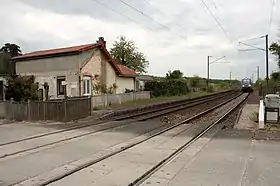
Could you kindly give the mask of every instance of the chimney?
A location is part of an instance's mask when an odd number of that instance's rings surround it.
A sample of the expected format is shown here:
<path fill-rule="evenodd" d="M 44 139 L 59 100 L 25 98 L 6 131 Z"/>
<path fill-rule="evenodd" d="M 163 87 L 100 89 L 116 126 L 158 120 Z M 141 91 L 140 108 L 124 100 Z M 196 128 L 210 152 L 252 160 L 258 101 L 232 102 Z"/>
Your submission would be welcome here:
<path fill-rule="evenodd" d="M 104 37 L 99 37 L 97 43 L 103 43 L 106 49 L 106 40 L 105 42 Z"/>

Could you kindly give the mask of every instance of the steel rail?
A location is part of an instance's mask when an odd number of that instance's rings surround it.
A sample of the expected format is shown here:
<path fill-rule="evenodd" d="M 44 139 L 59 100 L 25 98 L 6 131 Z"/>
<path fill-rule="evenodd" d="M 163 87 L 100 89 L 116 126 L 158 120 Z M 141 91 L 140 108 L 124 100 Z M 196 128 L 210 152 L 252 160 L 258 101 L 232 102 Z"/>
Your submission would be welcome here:
<path fill-rule="evenodd" d="M 237 108 L 246 100 L 248 96 L 242 100 L 242 101 L 232 108 L 226 113 L 217 120 L 210 125 L 195 136 L 190 140 L 188 141 L 167 157 L 161 161 L 153 167 L 139 177 L 127 186 L 138 186 L 144 182 L 146 180 L 153 174 L 159 170 L 161 168 L 171 161 L 183 151 L 192 144 L 204 135 L 215 126 L 221 122 L 223 120 Z"/>
<path fill-rule="evenodd" d="M 83 134 L 76 135 L 52 142 L 43 144 L 28 148 L 0 155 L 0 159 L 6 158 L 12 156 L 41 148 L 57 144 L 86 136 L 102 132 L 107 131 L 128 125 L 132 124 L 131 123 L 130 121 L 127 121 L 122 123 L 117 125 L 118 126 L 107 127 L 93 131 L 83 133 Z M 135 121 L 144 121 L 153 118 L 161 116 L 165 114 L 167 114 L 193 107 L 194 106 L 206 103 L 207 102 L 223 97 L 229 96 L 231 95 L 221 95 L 217 96 L 216 94 L 216 96 L 199 100 L 193 100 L 190 104 L 189 102 L 185 103 L 183 107 L 176 108 L 172 110 L 167 110 L 162 113 L 156 113 L 156 115 L 148 116 L 144 118 L 141 118 Z M 102 123 L 94 126 L 100 126 L 105 125 L 106 127 L 106 123 Z M 154 128 L 151 130 L 155 130 L 163 126 L 159 126 L 159 127 Z M 159 110 L 163 110 L 165 109 L 161 109 Z M 145 113 L 148 114 L 150 113 Z M 35 139 L 37 138 L 32 138 Z M 27 139 L 30 140 L 32 139 Z M 26 141 L 28 140 L 23 140 Z"/>
<path fill-rule="evenodd" d="M 228 103 L 237 98 L 243 94 L 240 94 L 224 102 L 202 112 L 190 118 L 184 120 L 153 134 L 150 135 L 145 138 L 133 143 L 123 147 L 120 149 L 113 152 L 111 152 L 106 155 L 100 157 L 96 159 L 90 160 L 87 162 L 68 171 L 52 177 L 50 179 L 44 180 L 40 180 L 39 183 L 34 185 L 35 186 L 44 186 L 52 183 L 62 179 L 75 173 L 90 166 L 95 164 L 104 160 L 120 153 L 124 151 L 142 143 L 161 134 L 166 132 L 179 126 L 186 123 L 199 118 L 212 111 Z M 23 181 L 18 184 L 25 182 Z"/>
<path fill-rule="evenodd" d="M 109 120 L 101 121 L 100 121 L 96 120 L 99 121 L 93 124 L 92 123 L 88 124 L 81 125 L 72 127 L 70 127 L 66 129 L 59 130 L 45 133 L 31 136 L 24 138 L 12 141 L 4 142 L 5 143 L 0 143 L 0 147 L 3 146 L 7 145 L 24 141 L 26 141 L 34 139 L 39 138 L 50 135 L 61 133 L 73 130 L 84 128 L 92 126 L 100 126 L 105 125 L 108 121 Z M 206 97 L 213 96 L 218 96 L 222 94 L 222 95 L 228 93 L 228 92 L 221 92 L 223 93 L 219 93 L 210 95 L 203 96 L 201 97 L 197 97 L 190 100 L 188 99 L 185 100 L 186 104 L 190 101 L 193 101 L 201 99 Z M 159 109 L 164 109 L 167 107 L 163 107 Z M 149 114 L 149 113 L 150 112 L 146 113 Z M 230 92 L 232 91 L 228 91 Z M 84 123 L 86 123 L 85 121 Z"/>

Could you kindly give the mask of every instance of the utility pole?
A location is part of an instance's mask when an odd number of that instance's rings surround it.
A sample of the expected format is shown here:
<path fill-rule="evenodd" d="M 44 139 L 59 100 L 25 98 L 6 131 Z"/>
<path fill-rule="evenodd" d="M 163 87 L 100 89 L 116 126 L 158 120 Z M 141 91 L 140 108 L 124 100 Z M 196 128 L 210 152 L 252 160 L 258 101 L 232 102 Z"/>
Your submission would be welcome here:
<path fill-rule="evenodd" d="M 268 92 L 268 88 L 269 74 L 268 58 L 268 49 L 269 51 L 268 44 L 268 35 L 265 36 L 266 40 L 266 92 Z"/>
<path fill-rule="evenodd" d="M 209 83 L 209 72 L 210 60 L 210 56 L 207 56 L 207 74 L 206 85 L 208 89 Z"/>
<path fill-rule="evenodd" d="M 260 79 L 260 77 L 259 66 L 257 66 L 257 81 L 261 80 Z"/>
<path fill-rule="evenodd" d="M 265 49 L 261 48 L 251 45 L 248 44 L 243 42 L 239 42 L 239 43 L 250 47 L 254 49 L 250 49 L 252 50 L 258 50 L 265 51 L 266 55 L 265 56 L 266 61 L 265 59 L 266 67 L 266 92 L 268 92 L 268 88 L 269 76 L 269 71 L 268 56 L 269 48 L 268 33 L 267 35 L 259 37 L 260 38 L 264 38 L 264 36 L 266 40 L 265 45 L 266 45 Z M 244 51 L 248 51 L 250 50 L 246 50 Z M 258 39 L 256 38 L 255 38 L 253 39 Z"/>
<path fill-rule="evenodd" d="M 207 74 L 206 85 L 208 89 L 209 84 L 209 80 L 210 68 L 210 64 L 217 63 L 217 61 L 221 60 L 222 59 L 227 57 L 225 56 L 221 57 L 211 62 L 210 61 L 210 57 L 213 57 L 211 56 L 207 56 Z"/>

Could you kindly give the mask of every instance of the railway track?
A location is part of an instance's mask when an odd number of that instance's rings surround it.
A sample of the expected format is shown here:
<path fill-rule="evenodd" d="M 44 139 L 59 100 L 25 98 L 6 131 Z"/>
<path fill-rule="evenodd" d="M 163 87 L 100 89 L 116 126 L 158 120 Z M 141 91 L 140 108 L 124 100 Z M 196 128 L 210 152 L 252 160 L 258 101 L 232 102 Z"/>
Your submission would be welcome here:
<path fill-rule="evenodd" d="M 237 108 L 243 103 L 248 96 L 246 96 L 246 98 L 242 100 L 237 104 L 235 105 L 224 114 L 211 124 L 185 143 L 176 150 L 171 154 L 169 156 L 162 160 L 157 164 L 140 176 L 128 185 L 129 186 L 138 186 L 140 185 L 161 168 L 165 166 L 167 163 L 171 161 L 183 151 L 188 147 L 199 139 L 214 127 L 217 125 L 233 112 Z"/>
<path fill-rule="evenodd" d="M 79 171 L 81 171 L 100 162 L 105 161 L 110 158 L 115 156 L 136 146 L 146 142 L 153 138 L 182 126 L 185 127 L 184 124 L 189 123 L 203 117 L 207 117 L 207 114 L 211 113 L 218 109 L 225 108 L 219 111 L 219 112 L 223 111 L 223 115 L 218 118 L 213 122 L 203 129 L 189 140 L 185 143 L 179 147 L 171 154 L 158 163 L 150 169 L 141 175 L 128 185 L 130 186 L 141 184 L 145 180 L 152 174 L 182 151 L 216 125 L 222 120 L 238 106 L 246 99 L 248 95 L 238 95 L 234 97 L 200 113 L 192 117 L 173 125 L 167 126 L 160 130 L 156 130 L 148 134 L 150 135 L 144 135 L 140 138 L 132 143 L 129 144 L 111 152 L 94 159 L 86 161 L 81 161 L 84 163 L 73 163 L 77 166 L 64 171 L 59 175 L 55 176 L 54 177 L 52 171 L 46 174 L 48 175 L 52 175 L 50 178 L 45 175 L 40 175 L 30 179 L 20 182 L 21 185 L 30 185 L 30 183 L 34 183 L 31 185 L 45 185 L 53 183 L 54 185 L 60 181 L 69 177 Z M 194 129 L 199 125 L 192 125 L 185 128 L 182 132 L 189 130 L 193 127 Z M 52 170 L 55 172 L 56 170 Z"/>
<path fill-rule="evenodd" d="M 114 118 L 113 120 L 119 121 L 129 119 L 136 119 L 139 121 L 143 121 L 157 117 L 167 114 L 175 112 L 204 103 L 210 101 L 212 101 L 216 99 L 220 99 L 226 97 L 232 96 L 233 95 L 237 93 L 234 91 L 232 92 L 228 92 L 216 95 L 211 95 L 193 100 L 187 101 L 189 102 L 184 102 L 172 105 L 166 106 L 167 107 L 158 108 L 151 110 L 144 111 L 127 115 Z"/>
<path fill-rule="evenodd" d="M 203 103 L 204 100 L 204 102 L 208 101 L 213 98 L 217 98 L 218 99 L 222 97 L 227 95 L 236 93 L 236 91 L 227 91 L 225 92 L 203 96 L 190 99 L 182 100 L 181 102 L 165 106 L 164 107 L 141 111 L 136 113 L 129 114 L 125 116 L 114 117 L 110 120 L 119 121 L 127 119 L 132 119 L 141 116 L 147 115 L 153 113 L 159 112 L 165 110 L 171 109 L 179 106 L 183 109 L 182 107 L 185 106 L 184 110 L 185 109 L 192 106 L 195 106 L 195 102 Z M 106 124 L 109 120 L 98 120 L 100 121 L 95 121 L 95 123 L 90 123 L 84 122 L 81 124 L 77 126 L 73 126 L 66 129 L 59 130 L 45 133 L 31 136 L 24 138 L 12 141 L 1 143 L 0 142 L 0 147 L 3 146 L 11 144 L 34 139 L 56 134 L 65 132 L 73 130 L 86 128 L 92 126 L 98 126 Z M 174 110 L 170 110 L 170 112 L 165 111 L 168 113 L 174 112 L 177 110 L 175 109 Z M 141 122 L 141 119 L 137 120 Z M 187 105 L 189 104 L 194 104 L 192 105 Z M 146 120 L 144 118 L 142 121 Z M 177 111 L 180 110 L 179 108 Z M 160 116 L 160 114 L 157 115 Z M 153 118 L 155 117 L 150 117 Z M 150 118 L 145 118 L 148 119 Z"/>
<path fill-rule="evenodd" d="M 100 132 L 116 129 L 130 124 L 133 122 L 128 120 L 129 121 L 123 121 L 119 123 L 103 123 L 97 124 L 93 126 L 93 130 L 87 131 L 82 131 L 78 134 L 74 133 L 70 130 L 65 131 L 57 133 L 30 138 L 29 138 L 11 143 L 4 144 L 0 145 L 0 160 L 6 158 L 17 155 L 24 155 L 24 154 L 36 152 L 40 150 L 48 148 L 73 140 L 87 136 L 102 133 Z M 167 109 L 163 108 L 155 109 L 150 112 L 147 111 L 130 115 L 125 117 L 125 119 L 133 118 L 137 121 L 143 121 L 157 117 L 159 117 L 163 115 L 172 113 L 192 107 L 211 102 L 218 100 L 216 99 L 221 99 L 220 101 L 228 99 L 237 93 L 233 92 L 229 94 L 213 95 L 197 99 L 191 101 L 186 103 L 181 103 L 177 105 L 170 105 Z M 153 128 L 156 130 L 162 126 Z M 119 120 L 125 120 L 123 118 Z"/>

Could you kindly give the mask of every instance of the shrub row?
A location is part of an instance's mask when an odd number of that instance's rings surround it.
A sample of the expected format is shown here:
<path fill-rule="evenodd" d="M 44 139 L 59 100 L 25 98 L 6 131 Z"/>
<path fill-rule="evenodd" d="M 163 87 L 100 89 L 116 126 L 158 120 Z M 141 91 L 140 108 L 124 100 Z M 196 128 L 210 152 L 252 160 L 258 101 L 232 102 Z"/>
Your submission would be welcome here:
<path fill-rule="evenodd" d="M 157 81 L 150 81 L 145 83 L 145 90 L 147 91 L 151 91 L 151 93 L 153 97 L 166 96 L 174 96 L 187 94 L 189 91 L 187 83 L 187 81 L 179 79 L 169 79 L 171 80 Z"/>

